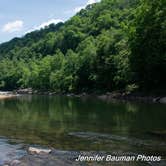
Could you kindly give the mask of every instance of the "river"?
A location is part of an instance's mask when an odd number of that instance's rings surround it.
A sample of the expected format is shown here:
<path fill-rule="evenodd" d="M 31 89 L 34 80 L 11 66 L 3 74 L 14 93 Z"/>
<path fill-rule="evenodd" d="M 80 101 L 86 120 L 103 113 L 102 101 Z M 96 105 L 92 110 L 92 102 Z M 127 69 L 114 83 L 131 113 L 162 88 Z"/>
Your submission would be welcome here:
<path fill-rule="evenodd" d="M 60 96 L 49 96 L 27 95 L 23 95 L 15 98 L 0 100 L 0 164 L 7 160 L 18 158 L 26 154 L 26 148 L 29 146 L 39 146 L 53 148 L 58 150 L 77 151 L 100 151 L 110 153 L 157 155 L 161 155 L 163 159 L 166 157 L 166 105 L 162 104 L 131 102 L 117 102 L 119 101 L 110 102 L 102 101 L 98 99 L 90 97 L 88 98 L 83 98 Z"/>

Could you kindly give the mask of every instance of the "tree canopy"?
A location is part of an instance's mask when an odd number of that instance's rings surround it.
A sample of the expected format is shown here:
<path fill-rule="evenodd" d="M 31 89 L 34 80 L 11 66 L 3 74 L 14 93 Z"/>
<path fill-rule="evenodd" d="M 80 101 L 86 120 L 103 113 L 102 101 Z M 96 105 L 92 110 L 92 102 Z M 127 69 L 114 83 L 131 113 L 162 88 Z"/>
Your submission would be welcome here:
<path fill-rule="evenodd" d="M 15 38 L 8 42 L 0 44 L 0 89 L 14 89 L 31 87 L 35 89 L 46 90 L 50 90 L 58 92 L 78 92 L 87 91 L 91 92 L 99 90 L 102 91 L 110 91 L 122 89 L 129 87 L 152 90 L 159 86 L 163 88 L 166 83 L 166 6 L 166 0 L 102 0 L 101 2 L 90 5 L 83 9 L 70 19 L 64 23 L 52 24 L 40 30 L 29 33 L 21 38 Z"/>

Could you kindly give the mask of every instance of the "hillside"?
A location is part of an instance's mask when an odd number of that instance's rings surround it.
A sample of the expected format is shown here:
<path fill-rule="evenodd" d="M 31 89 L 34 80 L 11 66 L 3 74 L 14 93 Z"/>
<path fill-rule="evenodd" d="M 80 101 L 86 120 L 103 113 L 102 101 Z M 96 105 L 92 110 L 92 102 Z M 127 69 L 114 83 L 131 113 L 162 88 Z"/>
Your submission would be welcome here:
<path fill-rule="evenodd" d="M 27 47 L 31 47 L 32 45 L 40 40 L 41 40 L 49 33 L 58 31 L 63 24 L 64 23 L 57 23 L 59 24 L 54 25 L 56 24 L 51 24 L 47 27 L 46 27 L 43 29 L 34 31 L 25 35 L 24 37 L 20 38 L 15 38 L 8 42 L 0 44 L 0 59 L 7 58 L 5 57 L 10 57 L 11 59 L 10 55 L 12 55 L 9 53 L 17 47 L 21 48 L 26 46 Z"/>
<path fill-rule="evenodd" d="M 166 31 L 165 0 L 154 1 L 136 0 L 103 0 L 100 2 L 86 7 L 65 23 L 60 23 L 56 25 L 51 25 L 41 30 L 29 33 L 22 38 L 16 38 L 0 45 L 0 85 L 1 89 L 9 90 L 13 89 L 31 87 L 35 89 L 46 90 L 50 90 L 58 92 L 107 91 L 126 89 L 130 91 L 137 89 L 147 89 L 152 90 L 158 87 L 163 88 L 166 82 L 165 73 L 166 75 Z"/>

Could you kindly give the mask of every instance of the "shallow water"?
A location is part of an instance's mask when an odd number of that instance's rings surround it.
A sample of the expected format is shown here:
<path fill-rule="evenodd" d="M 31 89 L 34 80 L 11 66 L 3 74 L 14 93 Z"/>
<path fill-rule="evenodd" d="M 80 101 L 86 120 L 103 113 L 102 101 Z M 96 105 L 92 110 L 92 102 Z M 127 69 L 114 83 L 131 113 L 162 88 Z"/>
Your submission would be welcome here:
<path fill-rule="evenodd" d="M 114 102 L 106 102 L 93 98 L 79 98 L 59 96 L 20 96 L 20 97 L 4 100 L 0 100 L 0 136 L 3 137 L 0 141 L 0 162 L 13 157 L 9 154 L 15 154 L 13 158 L 17 157 L 24 152 L 23 144 L 38 145 L 46 146 L 61 150 L 85 150 L 104 151 L 114 153 L 147 154 L 150 155 L 159 155 L 166 156 L 166 105 L 146 103 Z M 20 140 L 23 142 L 14 141 L 12 142 L 7 139 L 14 140 Z"/>
<path fill-rule="evenodd" d="M 16 159 L 25 155 L 26 153 L 26 152 L 22 143 L 17 141 L 15 142 L 14 140 L 10 140 L 6 138 L 0 138 L 0 165 L 2 165 L 7 161 Z"/>

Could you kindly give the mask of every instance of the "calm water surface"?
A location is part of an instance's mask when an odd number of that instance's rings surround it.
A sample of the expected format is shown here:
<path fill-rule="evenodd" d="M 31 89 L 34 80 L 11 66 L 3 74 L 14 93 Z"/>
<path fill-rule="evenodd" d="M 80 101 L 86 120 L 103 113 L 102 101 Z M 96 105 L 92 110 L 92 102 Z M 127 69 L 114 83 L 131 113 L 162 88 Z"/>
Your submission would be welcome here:
<path fill-rule="evenodd" d="M 106 102 L 96 99 L 91 98 L 85 99 L 57 96 L 20 96 L 22 97 L 4 100 L 0 100 L 0 161 L 5 158 L 14 157 L 11 152 L 16 155 L 24 145 L 39 145 L 56 148 L 62 150 L 86 150 L 103 151 L 119 153 L 127 153 L 157 155 L 166 156 L 166 105 L 158 104 L 119 102 Z"/>

